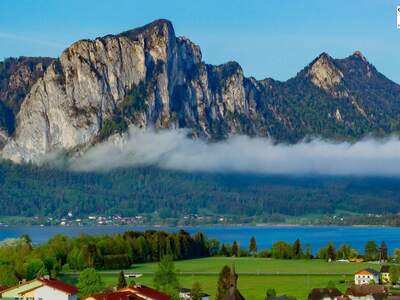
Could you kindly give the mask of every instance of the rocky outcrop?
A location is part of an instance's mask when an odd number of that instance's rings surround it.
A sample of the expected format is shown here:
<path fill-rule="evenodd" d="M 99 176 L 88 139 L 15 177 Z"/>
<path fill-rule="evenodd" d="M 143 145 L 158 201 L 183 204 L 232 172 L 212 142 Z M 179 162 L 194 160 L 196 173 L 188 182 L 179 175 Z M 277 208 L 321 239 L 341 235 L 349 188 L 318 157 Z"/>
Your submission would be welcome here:
<path fill-rule="evenodd" d="M 335 65 L 332 58 L 327 54 L 323 53 L 311 64 L 307 72 L 310 77 L 312 83 L 318 87 L 335 96 L 339 96 L 343 94 L 337 93 L 336 89 L 342 81 L 344 76 L 342 73 Z"/>
<path fill-rule="evenodd" d="M 8 139 L 8 135 L 6 131 L 0 128 L 0 149 L 2 149 L 6 143 Z"/>
<path fill-rule="evenodd" d="M 0 63 L 0 129 L 2 129 L 4 134 L 12 134 L 15 127 L 15 116 L 19 111 L 21 104 L 29 90 L 39 77 L 42 77 L 47 67 L 55 59 L 43 57 L 22 57 L 18 58 L 8 58 L 1 62 Z"/>
<path fill-rule="evenodd" d="M 225 138 L 235 134 L 271 137 L 278 141 L 294 142 L 312 135 L 340 139 L 359 138 L 368 133 L 387 133 L 400 129 L 399 116 L 400 87 L 383 76 L 358 52 L 343 60 L 337 60 L 324 53 L 320 56 L 295 77 L 285 82 L 280 82 L 270 79 L 258 81 L 253 78 L 246 78 L 239 64 L 235 62 L 214 66 L 203 63 L 200 48 L 185 37 L 176 37 L 171 23 L 166 20 L 158 20 L 143 27 L 118 34 L 95 39 L 78 41 L 65 50 L 58 59 L 52 62 L 43 75 L 39 77 L 24 99 L 18 114 L 16 132 L 3 149 L 2 155 L 14 161 L 38 161 L 46 154 L 59 151 L 79 151 L 115 133 L 124 131 L 132 124 L 139 127 L 172 128 L 189 128 L 194 137 L 201 137 L 213 140 Z M 383 102 L 385 111 L 382 118 L 381 107 Z M 381 113 L 379 123 L 376 113 Z"/>

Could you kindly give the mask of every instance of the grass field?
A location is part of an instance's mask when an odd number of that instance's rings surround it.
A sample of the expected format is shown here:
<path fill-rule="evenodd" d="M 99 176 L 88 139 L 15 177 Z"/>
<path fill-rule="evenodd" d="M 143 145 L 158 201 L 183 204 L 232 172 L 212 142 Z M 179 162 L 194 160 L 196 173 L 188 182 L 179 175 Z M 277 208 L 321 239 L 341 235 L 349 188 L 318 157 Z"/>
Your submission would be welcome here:
<path fill-rule="evenodd" d="M 260 258 L 241 258 L 214 257 L 210 258 L 196 259 L 175 262 L 176 269 L 181 272 L 213 272 L 218 273 L 224 265 L 230 265 L 235 264 L 236 271 L 239 273 L 281 273 L 296 273 L 319 274 L 352 274 L 359 269 L 369 267 L 379 269 L 380 265 L 369 263 L 354 263 L 332 262 L 330 263 L 323 260 L 283 260 Z M 157 263 L 147 263 L 134 265 L 133 271 L 138 272 L 154 272 L 157 268 Z"/>
<path fill-rule="evenodd" d="M 181 272 L 191 272 L 194 274 L 187 274 L 178 276 L 182 287 L 191 287 L 194 281 L 199 281 L 204 291 L 213 297 L 215 295 L 218 273 L 224 265 L 232 265 L 234 262 L 236 270 L 239 275 L 238 285 L 241 292 L 247 300 L 264 300 L 267 288 L 275 288 L 278 294 L 284 294 L 293 296 L 300 300 L 306 299 L 310 290 L 315 287 L 326 287 L 329 281 L 334 282 L 337 288 L 344 292 L 353 279 L 352 274 L 357 270 L 368 267 L 379 269 L 379 265 L 367 263 L 344 263 L 334 262 L 330 263 L 320 260 L 281 260 L 257 258 L 206 258 L 182 261 L 175 262 L 177 270 Z M 153 286 L 153 274 L 148 274 L 155 271 L 157 267 L 157 263 L 149 263 L 145 264 L 138 264 L 130 271 L 147 273 L 141 277 L 136 279 L 136 282 L 147 285 Z M 117 281 L 117 272 L 111 274 L 107 272 L 103 272 L 102 277 L 107 287 L 111 287 L 115 285 Z M 64 275 L 62 279 L 74 283 L 76 282 L 76 276 L 72 275 Z M 274 273 L 274 275 L 257 275 L 257 273 Z M 284 274 L 285 273 L 292 273 L 292 275 Z M 207 273 L 210 275 L 205 275 L 201 273 Z M 251 276 L 249 273 L 255 273 Z M 306 273 L 310 275 L 303 275 Z"/>

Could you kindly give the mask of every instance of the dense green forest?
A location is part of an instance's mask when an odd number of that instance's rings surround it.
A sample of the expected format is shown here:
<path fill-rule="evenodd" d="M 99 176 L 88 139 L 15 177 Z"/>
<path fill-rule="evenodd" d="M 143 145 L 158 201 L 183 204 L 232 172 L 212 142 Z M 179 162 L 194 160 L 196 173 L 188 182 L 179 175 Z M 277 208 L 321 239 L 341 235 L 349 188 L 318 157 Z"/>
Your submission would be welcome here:
<path fill-rule="evenodd" d="M 219 241 L 209 240 L 200 231 L 192 236 L 182 230 L 175 233 L 169 233 L 162 231 L 149 231 L 142 232 L 128 231 L 122 234 L 106 236 L 93 236 L 83 235 L 73 238 L 62 235 L 56 235 L 44 244 L 38 245 L 33 245 L 29 236 L 23 235 L 20 239 L 6 240 L 0 243 L 0 286 L 12 286 L 23 278 L 30 280 L 38 276 L 48 274 L 56 276 L 59 271 L 81 270 L 85 268 L 108 269 L 117 269 L 128 268 L 134 263 L 159 261 L 161 257 L 168 255 L 177 260 L 205 257 L 216 254 L 219 250 Z"/>
<path fill-rule="evenodd" d="M 70 211 L 76 216 L 86 216 L 92 213 L 101 214 L 118 214 L 129 216 L 141 213 L 152 213 L 156 211 L 165 217 L 179 217 L 183 214 L 262 216 L 277 214 L 293 216 L 301 216 L 307 214 L 331 214 L 338 210 L 359 213 L 387 213 L 394 214 L 400 211 L 400 179 L 396 178 L 328 177 L 305 176 L 301 177 L 293 177 L 229 174 L 189 173 L 163 170 L 156 168 L 138 168 L 120 169 L 105 173 L 97 172 L 74 172 L 63 169 L 25 165 L 16 165 L 3 161 L 0 165 L 0 203 L 2 216 L 44 216 L 61 217 Z"/>

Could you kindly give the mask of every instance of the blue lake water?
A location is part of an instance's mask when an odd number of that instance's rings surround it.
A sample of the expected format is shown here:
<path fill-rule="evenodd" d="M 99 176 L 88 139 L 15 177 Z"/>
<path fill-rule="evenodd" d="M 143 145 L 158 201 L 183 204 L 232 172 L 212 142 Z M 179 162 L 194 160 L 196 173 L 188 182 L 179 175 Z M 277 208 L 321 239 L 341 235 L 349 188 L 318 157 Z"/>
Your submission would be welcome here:
<path fill-rule="evenodd" d="M 208 226 L 200 226 L 196 227 L 182 227 L 190 233 L 201 231 L 205 233 L 209 238 L 216 239 L 225 243 L 231 243 L 236 239 L 241 246 L 247 248 L 250 237 L 254 235 L 257 241 L 258 249 L 270 248 L 273 242 L 280 240 L 292 243 L 299 237 L 303 245 L 310 244 L 314 253 L 328 242 L 333 242 L 338 246 L 343 243 L 349 243 L 358 251 L 363 252 L 365 243 L 369 240 L 374 240 L 379 244 L 384 240 L 388 246 L 390 253 L 396 248 L 400 248 L 400 228 L 388 227 L 354 227 L 324 226 L 318 227 L 296 226 L 290 227 L 286 226 L 278 227 Z M 76 236 L 82 233 L 97 235 L 119 233 L 129 230 L 133 230 L 142 231 L 148 229 L 164 230 L 172 232 L 182 228 L 172 227 L 149 227 L 127 226 L 96 226 L 64 227 L 60 226 L 48 227 L 24 226 L 16 227 L 0 227 L 0 240 L 19 237 L 20 235 L 25 233 L 29 235 L 34 243 L 43 243 L 56 234 L 64 234 L 70 236 Z"/>

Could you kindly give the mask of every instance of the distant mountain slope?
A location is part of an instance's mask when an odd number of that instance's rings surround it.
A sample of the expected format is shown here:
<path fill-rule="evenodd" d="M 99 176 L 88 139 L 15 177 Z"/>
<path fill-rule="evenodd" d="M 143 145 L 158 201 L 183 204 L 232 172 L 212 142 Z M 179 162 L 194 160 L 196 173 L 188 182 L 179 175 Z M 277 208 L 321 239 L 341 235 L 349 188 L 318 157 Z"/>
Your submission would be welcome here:
<path fill-rule="evenodd" d="M 176 37 L 171 23 L 166 20 L 158 20 L 143 27 L 115 35 L 89 40 L 78 41 L 65 50 L 59 59 L 54 61 L 32 87 L 25 98 L 18 114 L 16 131 L 3 150 L 3 156 L 14 161 L 38 161 L 44 155 L 53 151 L 78 151 L 102 140 L 115 133 L 125 131 L 131 123 L 139 127 L 172 128 L 189 128 L 193 136 L 216 140 L 239 134 L 254 136 L 271 137 L 277 141 L 294 143 L 305 138 L 315 136 L 339 140 L 355 140 L 370 134 L 385 135 L 398 132 L 400 128 L 400 86 L 385 77 L 358 52 L 344 59 L 335 59 L 324 53 L 294 77 L 283 83 L 272 79 L 259 80 L 245 77 L 239 63 L 231 62 L 217 66 L 205 64 L 202 60 L 200 48 L 184 37 Z"/>
<path fill-rule="evenodd" d="M 0 163 L 0 216 L 39 216 L 62 217 L 70 211 L 76 216 L 119 214 L 132 217 L 137 214 L 158 212 L 166 217 L 182 218 L 184 214 L 234 215 L 243 217 L 252 216 L 264 217 L 276 214 L 299 216 L 307 214 L 334 214 L 336 210 L 343 210 L 355 213 L 390 213 L 395 214 L 400 211 L 400 178 L 328 177 L 313 177 L 267 176 L 230 174 L 189 173 L 163 170 L 155 168 L 139 168 L 121 169 L 105 173 L 93 172 L 75 172 L 29 165 L 18 165 L 7 163 Z"/>

